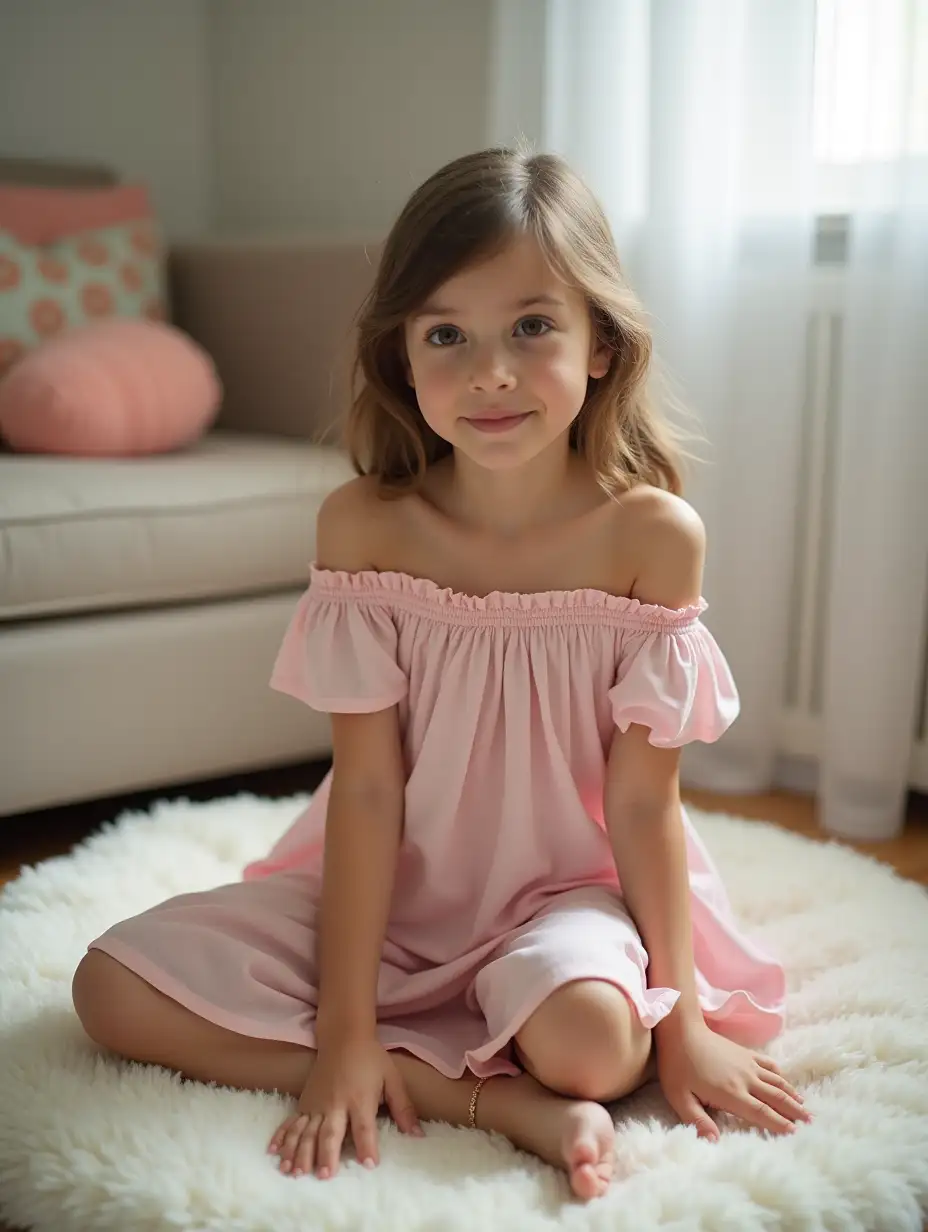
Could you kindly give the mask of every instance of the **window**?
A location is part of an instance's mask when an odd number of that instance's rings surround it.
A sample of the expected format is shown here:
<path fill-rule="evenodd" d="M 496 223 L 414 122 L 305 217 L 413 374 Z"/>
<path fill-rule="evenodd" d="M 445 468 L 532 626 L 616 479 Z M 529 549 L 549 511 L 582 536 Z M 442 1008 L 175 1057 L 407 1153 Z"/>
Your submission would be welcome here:
<path fill-rule="evenodd" d="M 904 154 L 928 156 L 928 0 L 817 0 L 813 110 L 813 140 L 818 179 L 818 208 L 825 213 L 841 213 L 860 192 L 865 178 L 871 201 L 891 163 Z"/>

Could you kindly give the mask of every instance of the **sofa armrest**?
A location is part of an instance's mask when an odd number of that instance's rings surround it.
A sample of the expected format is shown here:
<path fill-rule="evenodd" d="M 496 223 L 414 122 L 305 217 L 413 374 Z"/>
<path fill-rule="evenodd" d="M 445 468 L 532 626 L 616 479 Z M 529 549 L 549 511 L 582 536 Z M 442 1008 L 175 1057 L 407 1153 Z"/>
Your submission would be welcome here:
<path fill-rule="evenodd" d="M 213 358 L 225 390 L 217 427 L 315 439 L 329 438 L 347 403 L 355 316 L 373 281 L 380 245 L 335 240 L 229 241 L 216 239 L 178 245 L 169 256 L 169 280 L 173 321 L 198 341 Z"/>

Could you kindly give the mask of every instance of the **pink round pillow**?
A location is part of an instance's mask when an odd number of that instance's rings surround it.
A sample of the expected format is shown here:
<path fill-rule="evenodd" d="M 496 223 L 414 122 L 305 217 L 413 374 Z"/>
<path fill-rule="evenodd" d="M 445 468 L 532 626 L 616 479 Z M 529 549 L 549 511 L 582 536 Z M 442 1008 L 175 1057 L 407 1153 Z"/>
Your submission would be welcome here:
<path fill-rule="evenodd" d="M 217 414 L 223 390 L 210 357 L 188 336 L 172 326 L 146 320 L 116 319 L 71 329 L 47 341 L 20 359 L 0 382 L 0 433 L 13 449 L 28 452 L 106 456 L 122 456 L 165 452 L 189 444 L 204 432 Z"/>

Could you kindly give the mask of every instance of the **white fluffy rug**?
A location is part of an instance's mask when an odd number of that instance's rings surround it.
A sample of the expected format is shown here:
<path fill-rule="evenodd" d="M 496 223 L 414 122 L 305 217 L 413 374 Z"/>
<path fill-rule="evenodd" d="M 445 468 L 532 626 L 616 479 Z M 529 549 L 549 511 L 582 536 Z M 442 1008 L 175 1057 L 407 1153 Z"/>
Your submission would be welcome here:
<path fill-rule="evenodd" d="M 837 846 L 821 846 L 761 823 L 697 814 L 695 819 L 727 878 L 736 908 L 760 938 L 784 955 L 790 970 L 790 1028 L 771 1049 L 817 1118 L 789 1139 L 771 1139 L 730 1125 L 718 1145 L 697 1141 L 693 1131 L 674 1123 L 654 1086 L 616 1111 L 620 1177 L 605 1197 L 586 1207 L 572 1201 L 561 1175 L 496 1138 L 431 1124 L 424 1142 L 401 1137 L 391 1126 L 383 1127 L 383 1165 L 372 1174 L 351 1163 L 331 1182 L 281 1177 L 264 1147 L 289 1106 L 282 1098 L 186 1084 L 164 1071 L 107 1060 L 83 1035 L 69 1003 L 69 979 L 89 940 L 117 920 L 174 894 L 235 880 L 242 865 L 269 847 L 303 802 L 239 798 L 205 804 L 165 803 L 145 815 L 126 815 L 71 854 L 25 871 L 0 900 L 0 1211 L 7 1221 L 47 1232 L 139 1232 L 186 1229 L 236 1232 L 372 1229 L 432 1232 L 679 1229 L 749 1232 L 753 1229 L 920 1229 L 928 1207 L 928 894 L 869 860 Z"/>

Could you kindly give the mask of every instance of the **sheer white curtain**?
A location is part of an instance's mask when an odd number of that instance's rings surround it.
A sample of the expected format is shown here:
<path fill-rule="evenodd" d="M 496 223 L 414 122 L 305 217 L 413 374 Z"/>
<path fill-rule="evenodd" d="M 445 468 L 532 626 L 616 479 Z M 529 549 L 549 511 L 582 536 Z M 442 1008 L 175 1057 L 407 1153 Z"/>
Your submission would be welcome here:
<path fill-rule="evenodd" d="M 846 268 L 839 429 L 836 459 L 833 546 L 829 576 L 825 706 L 825 744 L 820 791 L 824 825 L 842 835 L 868 837 L 892 834 L 902 822 L 913 732 L 925 666 L 928 535 L 928 0 L 914 0 L 867 14 L 867 27 L 861 22 L 857 89 L 871 104 L 861 118 L 863 147 L 871 156 L 843 168 L 849 212 L 849 248 Z M 886 38 L 886 19 L 894 13 L 905 22 L 891 73 L 867 55 L 866 43 Z"/>
<path fill-rule="evenodd" d="M 651 315 L 659 354 L 709 441 L 687 491 L 707 523 L 710 549 L 707 571 L 708 622 L 726 648 L 742 692 L 742 718 L 718 746 L 687 751 L 686 780 L 724 790 L 759 791 L 773 784 L 786 675 L 797 515 L 817 193 L 813 106 L 817 0 L 506 0 L 497 6 L 493 138 L 507 141 L 522 133 L 567 157 L 590 182 L 607 208 L 629 276 Z M 886 833 L 899 817 L 911 740 L 922 631 L 926 526 L 917 469 L 928 456 L 916 443 L 925 431 L 926 280 L 921 186 L 900 152 L 896 175 L 882 177 L 907 193 L 904 211 L 899 194 L 877 214 L 853 211 L 832 526 L 825 670 L 825 752 L 821 778 L 824 820 L 838 833 Z"/>

